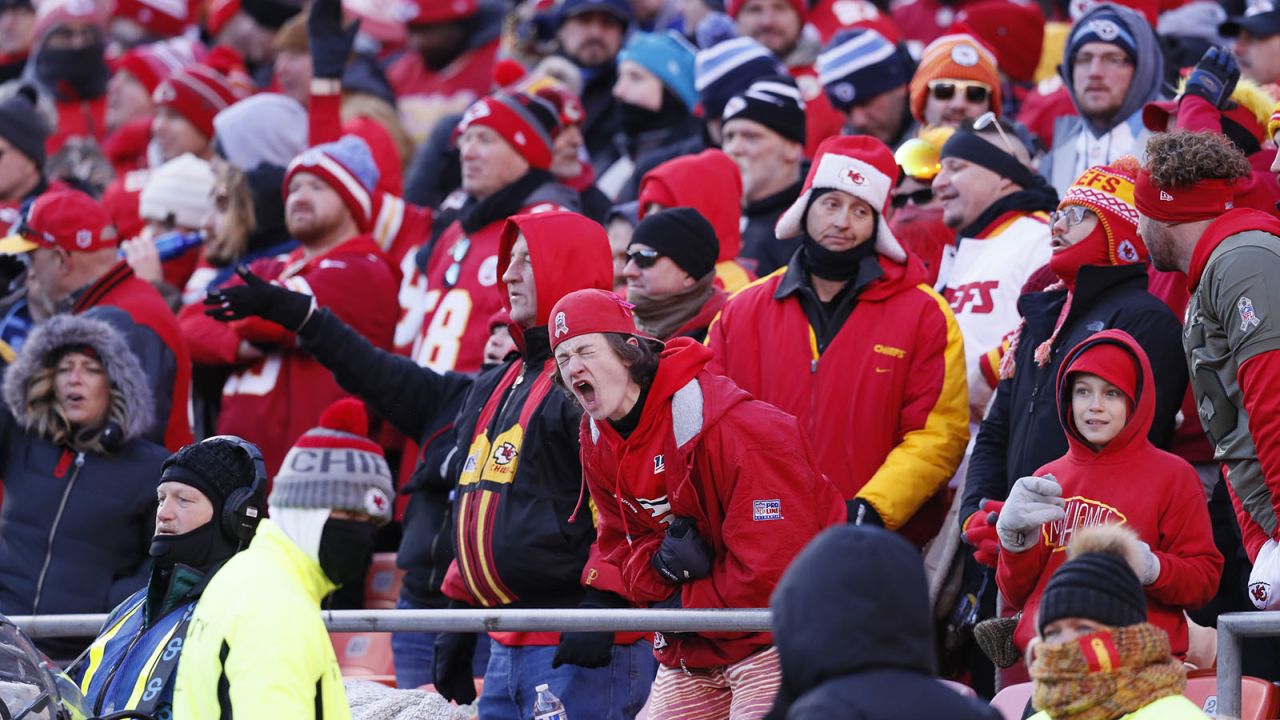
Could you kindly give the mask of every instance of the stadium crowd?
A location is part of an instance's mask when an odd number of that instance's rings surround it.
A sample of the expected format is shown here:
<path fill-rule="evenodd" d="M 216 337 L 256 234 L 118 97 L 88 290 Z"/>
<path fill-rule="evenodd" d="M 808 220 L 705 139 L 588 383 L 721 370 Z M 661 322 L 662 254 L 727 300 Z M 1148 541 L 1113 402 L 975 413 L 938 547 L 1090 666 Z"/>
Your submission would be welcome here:
<path fill-rule="evenodd" d="M 162 718 L 347 718 L 352 710 L 321 607 L 361 608 L 372 552 L 396 552 L 400 608 L 774 608 L 774 632 L 590 632 L 392 633 L 394 685 L 428 691 L 439 712 L 512 720 L 543 714 L 548 689 L 573 719 L 998 718 L 988 703 L 1002 689 L 1027 687 L 1017 718 L 1202 718 L 1185 693 L 1188 673 L 1213 667 L 1214 626 L 1220 613 L 1280 606 L 1280 315 L 1280 157 L 1280 9 L 1260 0 L 378 0 L 0 0 L 0 443 L 0 614 L 111 613 L 98 638 L 40 638 L 40 649 L 65 665 L 97 715 L 132 709 Z M 1245 647 L 1245 674 L 1280 682 L 1280 642 L 1252 639 Z"/>

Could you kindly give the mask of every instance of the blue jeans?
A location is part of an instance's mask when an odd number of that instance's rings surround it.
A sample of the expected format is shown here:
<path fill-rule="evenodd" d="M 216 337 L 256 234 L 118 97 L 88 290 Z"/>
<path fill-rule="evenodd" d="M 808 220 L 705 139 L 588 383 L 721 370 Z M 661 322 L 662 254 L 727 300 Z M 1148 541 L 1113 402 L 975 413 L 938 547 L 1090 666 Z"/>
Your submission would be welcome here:
<path fill-rule="evenodd" d="M 433 662 L 436 633 L 422 632 L 402 632 L 391 634 L 391 644 L 395 669 L 397 687 L 403 689 L 413 689 L 433 682 Z M 487 635 L 480 633 L 473 662 L 474 677 L 482 677 L 488 664 L 490 652 L 490 641 Z M 420 609 L 401 598 L 397 600 L 397 609 Z"/>
<path fill-rule="evenodd" d="M 562 700 L 569 718 L 590 718 L 594 720 L 632 720 L 646 702 L 657 668 L 650 641 L 642 640 L 630 645 L 614 645 L 612 663 L 605 668 L 591 669 L 568 665 L 550 668 L 557 646 L 505 646 L 493 642 L 483 690 L 478 702 L 480 717 L 486 720 L 526 720 L 532 717 L 537 685 L 544 683 Z"/>

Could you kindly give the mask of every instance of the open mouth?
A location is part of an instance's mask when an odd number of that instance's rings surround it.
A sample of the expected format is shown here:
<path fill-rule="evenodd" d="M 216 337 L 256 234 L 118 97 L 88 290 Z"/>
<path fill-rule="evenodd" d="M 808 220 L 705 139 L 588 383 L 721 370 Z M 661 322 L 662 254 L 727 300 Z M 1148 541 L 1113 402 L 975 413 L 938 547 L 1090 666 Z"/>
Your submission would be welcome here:
<path fill-rule="evenodd" d="M 596 395 L 596 391 L 593 385 L 587 381 L 579 381 L 573 384 L 574 390 L 577 394 L 584 408 L 589 409 L 595 407 Z"/>
<path fill-rule="evenodd" d="M 1066 248 L 1068 245 L 1062 237 L 1056 234 L 1051 236 L 1051 251 L 1056 252 Z"/>

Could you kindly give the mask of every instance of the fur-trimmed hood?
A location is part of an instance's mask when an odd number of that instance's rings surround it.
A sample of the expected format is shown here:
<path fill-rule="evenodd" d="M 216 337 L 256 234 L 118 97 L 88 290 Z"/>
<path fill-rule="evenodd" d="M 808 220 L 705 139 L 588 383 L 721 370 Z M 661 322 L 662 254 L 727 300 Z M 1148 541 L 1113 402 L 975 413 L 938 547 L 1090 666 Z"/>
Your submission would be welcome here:
<path fill-rule="evenodd" d="M 44 366 L 51 352 L 68 345 L 88 345 L 96 351 L 114 388 L 118 389 L 124 398 L 125 410 L 122 428 L 124 441 L 142 436 L 154 421 L 154 403 L 151 391 L 140 363 L 118 331 L 106 322 L 82 316 L 61 314 L 37 325 L 25 342 L 17 357 L 5 373 L 3 384 L 3 400 L 19 425 L 29 430 L 37 424 L 39 409 L 28 404 L 26 398 L 28 385 L 34 375 Z"/>

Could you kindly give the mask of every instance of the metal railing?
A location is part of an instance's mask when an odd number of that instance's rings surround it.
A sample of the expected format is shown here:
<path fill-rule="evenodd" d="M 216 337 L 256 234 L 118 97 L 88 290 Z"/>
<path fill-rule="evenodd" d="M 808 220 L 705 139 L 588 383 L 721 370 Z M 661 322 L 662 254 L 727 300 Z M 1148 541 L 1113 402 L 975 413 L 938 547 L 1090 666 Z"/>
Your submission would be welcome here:
<path fill-rule="evenodd" d="M 1241 647 L 1243 638 L 1280 635 L 1280 611 L 1265 612 L 1243 612 L 1221 614 L 1217 620 L 1217 667 L 1216 674 L 1217 696 L 1217 717 L 1221 720 L 1240 720 L 1242 712 L 1242 680 Z"/>
<path fill-rule="evenodd" d="M 329 631 L 348 632 L 538 632 L 542 631 L 701 632 L 755 632 L 771 630 L 770 612 L 766 609 L 714 609 L 692 610 L 636 609 L 515 609 L 405 610 L 338 610 L 321 612 Z M 75 614 L 71 615 L 11 616 L 10 620 L 34 637 L 73 637 L 96 636 L 107 616 L 103 614 Z"/>

